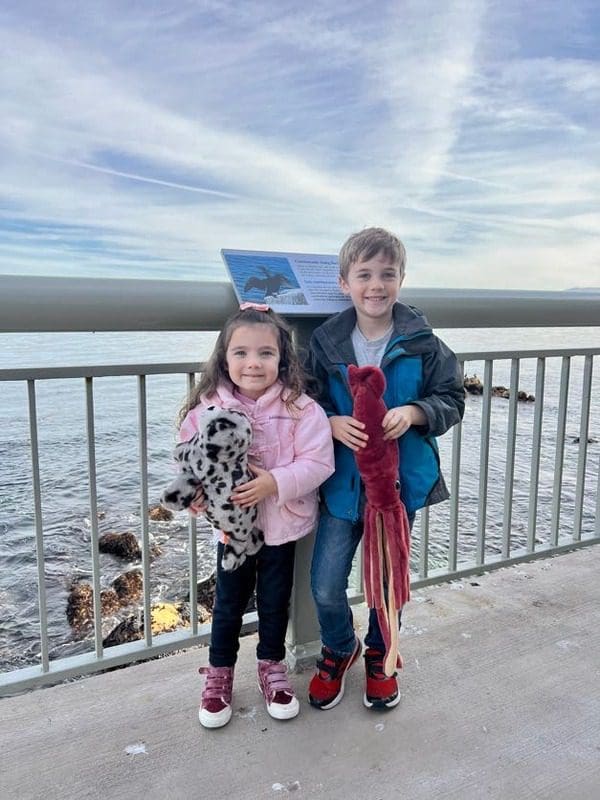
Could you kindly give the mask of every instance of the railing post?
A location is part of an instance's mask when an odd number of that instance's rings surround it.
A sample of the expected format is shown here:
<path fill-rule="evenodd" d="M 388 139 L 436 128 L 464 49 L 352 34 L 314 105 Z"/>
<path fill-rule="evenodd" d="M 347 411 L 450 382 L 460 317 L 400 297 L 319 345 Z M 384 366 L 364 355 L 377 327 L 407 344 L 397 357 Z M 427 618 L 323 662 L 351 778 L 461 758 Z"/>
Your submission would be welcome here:
<path fill-rule="evenodd" d="M 583 378 L 578 457 L 575 496 L 575 512 L 573 530 L 573 538 L 576 542 L 581 540 L 583 513 L 585 491 L 586 469 L 590 409 L 592 389 L 592 378 L 593 360 L 592 356 L 586 356 L 584 360 L 584 373 Z"/>
<path fill-rule="evenodd" d="M 297 541 L 294 574 L 294 581 L 286 643 L 290 665 L 297 670 L 312 664 L 320 648 L 320 633 L 310 586 L 310 568 L 314 543 L 315 532 Z M 295 319 L 291 321 L 294 330 L 296 347 L 301 351 L 307 351 L 311 333 L 320 320 L 302 319 Z"/>
<path fill-rule="evenodd" d="M 296 545 L 296 556 L 294 572 L 294 585 L 290 609 L 290 615 L 286 640 L 286 645 L 290 666 L 299 670 L 312 664 L 320 649 L 320 633 L 310 586 L 310 567 L 315 536 L 314 532 L 299 540 Z"/>
<path fill-rule="evenodd" d="M 600 538 L 600 461 L 599 459 L 597 474 L 596 502 L 595 515 L 595 523 L 594 534 L 596 538 Z"/>

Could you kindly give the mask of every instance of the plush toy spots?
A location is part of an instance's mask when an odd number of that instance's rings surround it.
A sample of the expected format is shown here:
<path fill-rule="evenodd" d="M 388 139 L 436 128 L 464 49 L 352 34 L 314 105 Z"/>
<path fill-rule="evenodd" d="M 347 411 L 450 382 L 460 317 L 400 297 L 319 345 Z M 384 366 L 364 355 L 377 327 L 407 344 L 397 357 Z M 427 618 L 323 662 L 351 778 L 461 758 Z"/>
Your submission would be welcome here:
<path fill-rule="evenodd" d="M 223 569 L 230 571 L 237 569 L 245 560 L 247 555 L 256 554 L 264 542 L 264 534 L 256 527 L 257 507 L 243 508 L 232 503 L 230 497 L 235 487 L 251 480 L 253 476 L 248 467 L 248 452 L 252 439 L 252 429 L 248 418 L 239 411 L 210 406 L 201 414 L 199 430 L 190 441 L 178 444 L 175 450 L 175 459 L 181 464 L 181 472 L 162 494 L 161 503 L 164 507 L 174 510 L 188 509 L 198 489 L 202 487 L 208 508 L 204 513 L 213 526 L 221 531 L 225 537 L 224 555 L 221 562 Z"/>

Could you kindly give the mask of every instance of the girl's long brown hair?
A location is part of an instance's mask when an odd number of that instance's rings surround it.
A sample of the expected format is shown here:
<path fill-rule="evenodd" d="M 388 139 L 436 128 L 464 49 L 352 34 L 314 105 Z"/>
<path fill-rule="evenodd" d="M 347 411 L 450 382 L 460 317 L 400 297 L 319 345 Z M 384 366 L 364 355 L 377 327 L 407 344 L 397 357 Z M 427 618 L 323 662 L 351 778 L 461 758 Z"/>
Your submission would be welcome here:
<path fill-rule="evenodd" d="M 293 343 L 292 330 L 283 318 L 270 309 L 266 311 L 248 308 L 238 311 L 228 318 L 218 337 L 214 348 L 199 381 L 191 391 L 178 416 L 178 426 L 180 426 L 188 412 L 198 404 L 202 395 L 210 396 L 216 393 L 218 385 L 224 382 L 231 383 L 226 362 L 226 353 L 234 330 L 241 326 L 263 324 L 271 325 L 276 331 L 280 353 L 278 376 L 286 392 L 285 401 L 286 406 L 292 415 L 296 409 L 295 403 L 305 390 L 306 377 Z"/>

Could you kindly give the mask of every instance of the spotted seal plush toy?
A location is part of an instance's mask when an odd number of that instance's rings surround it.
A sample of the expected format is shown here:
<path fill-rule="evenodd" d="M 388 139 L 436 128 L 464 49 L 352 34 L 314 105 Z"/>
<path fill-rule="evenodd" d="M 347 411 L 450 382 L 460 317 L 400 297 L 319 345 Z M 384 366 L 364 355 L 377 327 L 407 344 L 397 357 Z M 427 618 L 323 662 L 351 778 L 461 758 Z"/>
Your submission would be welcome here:
<path fill-rule="evenodd" d="M 221 564 L 224 570 L 233 571 L 243 564 L 247 556 L 256 554 L 264 542 L 264 533 L 256 527 L 257 511 L 256 507 L 243 508 L 232 503 L 230 498 L 234 488 L 254 478 L 248 467 L 248 452 L 252 439 L 252 429 L 248 418 L 241 412 L 209 405 L 200 417 L 200 428 L 190 441 L 178 444 L 175 450 L 175 458 L 180 464 L 181 472 L 162 494 L 161 505 L 171 510 L 181 510 L 189 508 L 199 487 L 203 490 L 207 505 L 205 515 L 212 525 L 223 533 L 225 542 L 223 557 Z"/>

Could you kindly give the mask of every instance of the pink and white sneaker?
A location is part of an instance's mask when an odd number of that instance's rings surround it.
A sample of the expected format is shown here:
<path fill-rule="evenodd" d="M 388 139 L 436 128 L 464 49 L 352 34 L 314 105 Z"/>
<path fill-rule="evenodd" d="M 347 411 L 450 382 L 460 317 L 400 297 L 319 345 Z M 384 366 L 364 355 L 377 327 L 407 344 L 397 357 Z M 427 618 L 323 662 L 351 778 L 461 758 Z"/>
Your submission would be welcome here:
<path fill-rule="evenodd" d="M 219 667 L 209 666 L 199 668 L 199 673 L 206 676 L 205 683 L 201 698 L 201 703 L 199 711 L 199 720 L 202 726 L 208 728 L 216 728 L 224 726 L 230 721 L 232 714 L 232 691 L 234 667 Z"/>
<path fill-rule="evenodd" d="M 268 660 L 258 660 L 258 679 L 259 687 L 265 699 L 267 710 L 270 716 L 275 719 L 284 720 L 293 718 L 299 714 L 299 704 L 288 678 L 286 663 Z"/>

